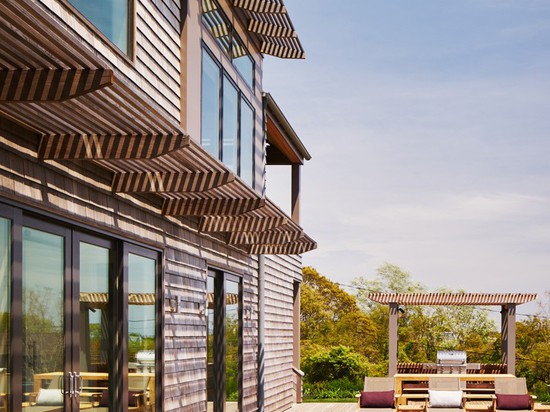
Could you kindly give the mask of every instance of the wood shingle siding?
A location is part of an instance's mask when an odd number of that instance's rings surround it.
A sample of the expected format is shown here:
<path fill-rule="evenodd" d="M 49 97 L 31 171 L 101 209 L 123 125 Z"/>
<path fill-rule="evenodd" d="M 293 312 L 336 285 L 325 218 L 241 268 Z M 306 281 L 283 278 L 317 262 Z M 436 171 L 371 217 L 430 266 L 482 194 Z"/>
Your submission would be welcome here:
<path fill-rule="evenodd" d="M 164 249 L 165 287 L 165 299 L 177 299 L 178 311 L 173 313 L 165 303 L 164 376 L 165 411 L 204 411 L 206 406 L 206 319 L 203 313 L 206 297 L 207 256 L 209 262 L 233 268 L 235 272 L 243 274 L 243 305 L 247 310 L 243 326 L 243 411 L 257 411 L 258 284 L 256 260 L 224 245 L 213 238 L 207 238 L 197 232 L 197 221 L 190 219 L 164 218 L 158 214 L 158 206 L 124 195 L 112 196 L 108 174 L 98 168 L 83 169 L 77 164 L 67 164 L 54 161 L 37 162 L 37 137 L 20 138 L 0 132 L 0 196 L 99 230 L 105 231 Z M 300 275 L 298 258 L 289 260 L 294 270 L 290 270 L 282 258 L 275 256 L 266 258 L 266 345 L 265 356 L 266 378 L 266 411 L 283 411 L 293 403 L 292 340 L 292 289 L 294 280 Z"/>

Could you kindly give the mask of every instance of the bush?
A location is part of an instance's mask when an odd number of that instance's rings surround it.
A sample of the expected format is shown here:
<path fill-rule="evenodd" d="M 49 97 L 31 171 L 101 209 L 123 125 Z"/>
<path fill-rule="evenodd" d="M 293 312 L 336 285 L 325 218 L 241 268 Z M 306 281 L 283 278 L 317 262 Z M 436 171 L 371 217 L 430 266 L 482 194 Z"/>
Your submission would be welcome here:
<path fill-rule="evenodd" d="M 550 401 L 550 396 L 548 387 L 546 383 L 539 381 L 533 385 L 533 386 L 532 390 L 533 394 L 537 396 L 537 401 L 540 402 L 545 402 Z"/>
<path fill-rule="evenodd" d="M 362 356 L 356 353 L 352 352 L 350 348 L 343 346 L 332 347 L 329 351 L 323 351 L 315 353 L 303 359 L 302 368 L 305 373 L 305 382 L 310 383 L 314 383 L 332 381 L 344 379 L 356 386 L 360 387 L 363 379 L 367 371 L 367 362 Z"/>
<path fill-rule="evenodd" d="M 303 387 L 304 397 L 314 399 L 351 399 L 355 397 L 355 394 L 359 392 L 363 385 L 358 385 L 354 382 L 352 382 L 347 378 L 341 378 L 336 380 L 312 383 L 305 382 Z"/>

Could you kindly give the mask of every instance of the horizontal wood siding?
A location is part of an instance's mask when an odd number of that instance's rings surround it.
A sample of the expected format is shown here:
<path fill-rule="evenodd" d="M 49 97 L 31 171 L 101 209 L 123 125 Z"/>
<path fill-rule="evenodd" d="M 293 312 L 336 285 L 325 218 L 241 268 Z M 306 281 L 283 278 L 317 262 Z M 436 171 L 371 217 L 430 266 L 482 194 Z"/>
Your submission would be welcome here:
<path fill-rule="evenodd" d="M 51 13 L 75 31 L 85 44 L 83 47 L 90 47 L 103 57 L 146 94 L 162 107 L 175 119 L 180 120 L 180 14 L 179 1 L 173 0 L 136 0 L 136 9 L 134 14 L 135 24 L 135 37 L 133 41 L 135 49 L 135 60 L 126 57 L 83 17 L 76 16 L 63 0 L 39 0 Z"/>
<path fill-rule="evenodd" d="M 110 189 L 111 174 L 103 170 L 72 162 L 36 161 L 37 136 L 23 135 L 21 129 L 0 119 L 0 201 L 10 200 L 103 232 L 164 249 L 165 285 L 164 389 L 164 411 L 206 411 L 206 317 L 204 313 L 206 306 L 206 284 L 208 265 L 226 268 L 228 272 L 243 276 L 243 306 L 244 310 L 243 335 L 243 412 L 257 412 L 258 280 L 258 263 L 256 258 L 245 255 L 214 239 L 197 233 L 197 220 L 165 218 L 160 215 L 160 205 L 152 205 L 143 199 L 122 195 L 113 195 Z M 270 335 L 269 346 L 271 351 L 268 355 L 269 378 L 273 375 L 277 380 L 275 384 L 269 383 L 269 390 L 278 393 L 277 387 L 283 385 L 285 394 L 288 389 L 274 363 L 289 351 L 288 342 L 281 346 Z M 271 330 L 279 334 L 280 324 L 286 331 L 287 323 L 279 315 L 278 302 L 288 300 L 288 294 L 275 280 L 270 283 L 278 298 L 270 304 L 271 320 L 276 321 Z M 179 304 L 176 312 L 170 310 L 170 300 Z"/>
<path fill-rule="evenodd" d="M 266 313 L 265 336 L 266 334 L 265 357 L 265 412 L 274 412 L 283 411 L 291 407 L 295 401 L 293 362 L 293 299 L 294 281 L 301 279 L 301 258 L 297 256 L 266 256 L 266 297 L 265 301 Z"/>

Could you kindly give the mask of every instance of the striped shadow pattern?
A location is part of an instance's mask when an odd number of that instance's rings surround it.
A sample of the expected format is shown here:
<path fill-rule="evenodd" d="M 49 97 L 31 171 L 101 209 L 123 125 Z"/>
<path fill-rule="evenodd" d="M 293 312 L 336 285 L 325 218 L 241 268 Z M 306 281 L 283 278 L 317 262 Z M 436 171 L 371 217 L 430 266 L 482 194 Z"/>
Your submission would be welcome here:
<path fill-rule="evenodd" d="M 59 101 L 72 98 L 110 86 L 114 83 L 114 75 L 112 70 L 104 69 L 36 69 L 32 69 L 0 70 L 0 101 Z"/>
<path fill-rule="evenodd" d="M 115 173 L 112 185 L 112 192 L 133 193 L 172 193 L 203 192 L 220 187 L 235 180 L 235 176 L 229 172 L 209 171 L 187 172 L 149 172 L 142 172 Z"/>

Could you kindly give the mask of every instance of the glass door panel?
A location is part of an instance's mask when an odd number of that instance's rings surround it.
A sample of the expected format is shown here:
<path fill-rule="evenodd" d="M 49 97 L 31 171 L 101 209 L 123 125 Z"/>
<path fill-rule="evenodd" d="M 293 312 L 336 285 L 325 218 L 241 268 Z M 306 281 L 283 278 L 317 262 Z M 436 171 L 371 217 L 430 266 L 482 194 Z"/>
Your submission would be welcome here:
<path fill-rule="evenodd" d="M 33 406 L 64 406 L 63 390 L 65 357 L 64 332 L 64 237 L 38 230 L 25 227 L 23 231 L 23 294 L 22 298 L 23 308 L 23 378 L 24 410 Z"/>
<path fill-rule="evenodd" d="M 239 288 L 239 283 L 231 280 L 226 280 L 225 291 L 225 342 L 226 348 L 225 352 L 226 388 L 226 411 L 229 412 L 239 411 L 238 404 L 240 387 L 239 383 L 240 373 L 239 345 L 240 341 L 240 315 L 239 304 L 240 299 Z"/>
<path fill-rule="evenodd" d="M 157 260 L 135 254 L 129 252 L 128 257 L 128 396 L 128 409 L 154 410 L 155 396 L 155 363 L 156 337 L 156 298 Z"/>
<path fill-rule="evenodd" d="M 109 376 L 111 367 L 110 354 L 113 346 L 110 302 L 109 281 L 111 269 L 110 252 L 108 248 L 84 242 L 79 242 L 79 267 L 80 281 L 79 304 L 79 361 L 81 382 L 82 386 L 80 396 L 80 409 L 86 409 L 92 406 L 99 407 L 109 407 Z"/>
<path fill-rule="evenodd" d="M 10 410 L 10 406 L 8 402 L 10 398 L 10 393 L 9 380 L 11 369 L 9 362 L 10 358 L 10 311 L 11 304 L 10 300 L 11 254 L 11 221 L 0 217 L 0 410 Z"/>

